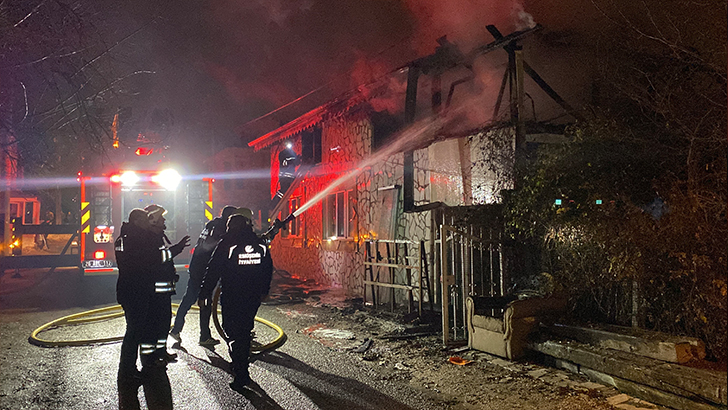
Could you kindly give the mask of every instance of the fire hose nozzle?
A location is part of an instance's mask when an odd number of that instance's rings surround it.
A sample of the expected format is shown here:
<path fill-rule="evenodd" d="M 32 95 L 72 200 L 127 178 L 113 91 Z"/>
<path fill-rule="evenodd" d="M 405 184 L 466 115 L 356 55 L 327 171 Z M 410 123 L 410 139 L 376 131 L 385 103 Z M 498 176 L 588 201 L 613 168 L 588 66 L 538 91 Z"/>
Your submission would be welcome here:
<path fill-rule="evenodd" d="M 292 213 L 282 221 L 280 219 L 276 218 L 274 222 L 266 232 L 261 236 L 267 240 L 271 242 L 281 229 L 285 229 L 288 223 L 295 219 L 295 215 Z"/>
<path fill-rule="evenodd" d="M 289 222 L 293 221 L 296 217 L 294 213 L 291 213 L 281 222 L 284 226 L 288 224 Z"/>

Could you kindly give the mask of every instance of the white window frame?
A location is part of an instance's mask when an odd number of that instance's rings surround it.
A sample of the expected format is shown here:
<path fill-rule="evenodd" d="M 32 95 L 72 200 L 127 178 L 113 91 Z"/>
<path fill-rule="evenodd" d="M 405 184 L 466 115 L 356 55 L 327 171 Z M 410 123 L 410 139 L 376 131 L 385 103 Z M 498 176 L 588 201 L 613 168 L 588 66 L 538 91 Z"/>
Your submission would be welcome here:
<path fill-rule="evenodd" d="M 332 240 L 337 239 L 352 239 L 351 231 L 356 228 L 356 222 L 354 213 L 352 203 L 356 198 L 355 189 L 336 191 L 328 195 L 324 198 L 323 205 L 323 211 L 322 226 L 324 239 Z M 333 221 L 329 216 L 329 212 L 333 206 Z"/>

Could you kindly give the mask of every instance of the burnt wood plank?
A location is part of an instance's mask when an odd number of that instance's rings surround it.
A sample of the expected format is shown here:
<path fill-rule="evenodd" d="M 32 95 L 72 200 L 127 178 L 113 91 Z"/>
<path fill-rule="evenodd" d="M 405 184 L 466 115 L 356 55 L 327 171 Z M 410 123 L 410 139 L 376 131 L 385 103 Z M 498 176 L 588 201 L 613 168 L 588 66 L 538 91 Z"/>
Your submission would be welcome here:
<path fill-rule="evenodd" d="M 585 375 L 589 379 L 602 384 L 612 386 L 616 388 L 622 392 L 649 402 L 678 410 L 713 410 L 721 408 L 725 410 L 725 406 L 720 406 L 714 405 L 698 398 L 690 398 L 677 395 L 644 385 L 581 366 L 566 361 L 558 360 L 555 361 L 555 367 L 562 368 Z"/>

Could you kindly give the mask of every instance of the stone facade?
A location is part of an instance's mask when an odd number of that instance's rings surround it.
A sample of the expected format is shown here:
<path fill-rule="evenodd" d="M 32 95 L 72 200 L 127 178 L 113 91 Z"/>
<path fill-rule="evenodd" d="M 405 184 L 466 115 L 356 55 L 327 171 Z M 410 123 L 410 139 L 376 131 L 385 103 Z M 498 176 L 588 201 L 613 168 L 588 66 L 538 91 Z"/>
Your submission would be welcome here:
<path fill-rule="evenodd" d="M 364 110 L 358 110 L 320 123 L 322 155 L 321 163 L 312 168 L 291 195 L 305 210 L 296 218 L 297 236 L 280 234 L 272 244 L 272 254 L 275 266 L 301 278 L 312 280 L 322 285 L 343 289 L 349 297 L 362 297 L 364 293 L 364 275 L 365 241 L 372 239 L 406 239 L 412 241 L 431 241 L 431 216 L 429 211 L 413 213 L 402 213 L 403 153 L 387 154 L 384 148 L 372 153 L 373 126 Z M 462 182 L 484 184 L 479 168 L 475 177 L 465 175 L 464 169 L 471 173 L 475 163 L 492 147 L 486 142 L 488 136 L 484 134 L 471 137 L 464 145 L 445 140 L 414 152 L 414 193 L 415 205 L 424 205 L 438 200 L 452 206 L 470 204 L 474 197 L 465 198 Z M 348 222 L 356 224 L 352 234 L 334 238 L 325 237 L 325 196 L 346 191 L 353 210 Z M 294 143 L 294 150 L 301 152 L 301 134 L 287 138 Z M 271 165 L 277 165 L 278 148 L 271 150 Z M 466 149 L 466 167 L 461 167 L 460 150 Z M 404 283 L 403 269 L 394 282 Z M 474 202 L 485 203 L 484 195 L 480 195 Z M 282 217 L 293 211 L 282 212 Z M 440 197 L 433 199 L 433 192 Z"/>

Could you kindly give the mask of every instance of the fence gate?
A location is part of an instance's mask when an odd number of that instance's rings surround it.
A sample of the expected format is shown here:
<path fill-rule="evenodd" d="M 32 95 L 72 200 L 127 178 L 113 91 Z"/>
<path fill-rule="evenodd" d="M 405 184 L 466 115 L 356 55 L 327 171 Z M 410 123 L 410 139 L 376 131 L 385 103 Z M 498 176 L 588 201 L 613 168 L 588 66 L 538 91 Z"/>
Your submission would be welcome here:
<path fill-rule="evenodd" d="M 367 240 L 365 244 L 364 299 L 365 305 L 369 299 L 374 308 L 389 303 L 390 311 L 394 311 L 396 306 L 406 301 L 408 313 L 413 311 L 415 300 L 419 303 L 417 311 L 421 314 L 423 310 L 423 305 L 425 297 L 431 311 L 432 309 L 432 298 L 428 274 L 424 241 L 390 240 Z"/>
<path fill-rule="evenodd" d="M 503 249 L 500 231 L 487 228 L 470 226 L 466 228 L 441 224 L 439 228 L 439 270 L 441 277 L 442 325 L 444 345 L 467 342 L 467 335 L 465 301 L 468 296 L 504 296 L 505 283 Z"/>

